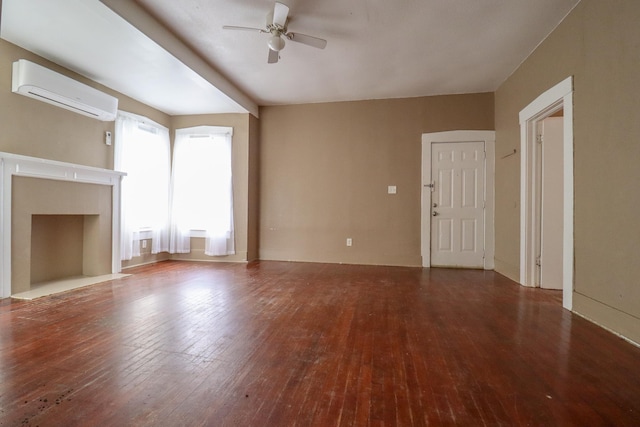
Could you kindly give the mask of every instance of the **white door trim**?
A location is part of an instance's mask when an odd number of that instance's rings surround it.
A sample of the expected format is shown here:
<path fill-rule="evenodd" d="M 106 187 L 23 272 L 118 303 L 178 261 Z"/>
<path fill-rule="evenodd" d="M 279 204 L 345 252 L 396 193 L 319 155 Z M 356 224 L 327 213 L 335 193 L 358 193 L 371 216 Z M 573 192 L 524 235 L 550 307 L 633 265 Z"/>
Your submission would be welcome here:
<path fill-rule="evenodd" d="M 535 248 L 536 240 L 535 215 L 536 209 L 535 186 L 536 178 L 535 159 L 536 123 L 561 109 L 564 109 L 563 134 L 563 180 L 564 186 L 563 209 L 563 307 L 572 310 L 572 297 L 574 284 L 573 269 L 574 256 L 573 223 L 574 214 L 573 195 L 574 190 L 573 177 L 573 77 L 569 77 L 542 94 L 519 113 L 521 136 L 521 221 L 520 244 L 520 284 L 527 286 L 535 286 Z"/>
<path fill-rule="evenodd" d="M 422 134 L 422 178 L 421 201 L 421 254 L 423 267 L 430 267 L 431 217 L 431 188 L 426 186 L 431 182 L 431 144 L 436 143 L 446 143 L 484 141 L 486 156 L 485 161 L 485 208 L 484 212 L 485 232 L 485 250 L 484 269 L 491 271 L 494 267 L 494 253 L 495 249 L 494 236 L 494 198 L 495 144 L 495 131 L 481 131 L 459 130 Z"/>

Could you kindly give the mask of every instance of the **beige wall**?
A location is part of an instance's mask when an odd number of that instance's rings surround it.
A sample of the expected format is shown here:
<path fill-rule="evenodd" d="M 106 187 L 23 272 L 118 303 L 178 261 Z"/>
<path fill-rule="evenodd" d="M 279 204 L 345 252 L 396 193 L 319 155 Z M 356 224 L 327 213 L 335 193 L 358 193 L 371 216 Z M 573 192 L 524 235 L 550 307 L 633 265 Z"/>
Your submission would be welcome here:
<path fill-rule="evenodd" d="M 640 253 L 640 194 L 638 190 L 640 150 L 640 97 L 638 91 L 640 61 L 640 2 L 633 0 L 602 1 L 598 0 L 583 0 L 550 36 L 496 92 L 496 157 L 519 146 L 518 113 L 538 95 L 570 75 L 574 76 L 575 280 L 574 310 L 640 343 L 640 263 L 637 258 Z M 519 207 L 520 155 L 496 162 L 496 270 L 516 279 L 519 274 Z"/>
<path fill-rule="evenodd" d="M 266 107 L 260 108 L 260 259 L 345 263 L 420 266 L 421 133 L 463 129 L 493 130 L 493 93 L 480 94 Z M 387 195 L 387 185 L 397 185 L 397 195 Z M 348 237 L 353 238 L 353 247 L 347 247 L 345 243 Z"/>

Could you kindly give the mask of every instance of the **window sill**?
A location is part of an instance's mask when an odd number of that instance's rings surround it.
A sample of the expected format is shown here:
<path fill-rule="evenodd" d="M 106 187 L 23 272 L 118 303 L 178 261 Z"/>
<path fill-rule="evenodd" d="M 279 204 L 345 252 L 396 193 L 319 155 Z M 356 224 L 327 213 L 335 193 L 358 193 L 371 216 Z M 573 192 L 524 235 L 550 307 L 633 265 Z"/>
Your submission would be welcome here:
<path fill-rule="evenodd" d="M 190 232 L 190 236 L 192 237 L 201 238 L 206 238 L 206 231 L 204 230 L 196 230 L 192 229 Z"/>
<path fill-rule="evenodd" d="M 153 232 L 151 228 L 146 227 L 144 228 L 139 229 L 139 240 L 141 240 L 152 239 L 153 235 Z"/>
<path fill-rule="evenodd" d="M 143 227 L 145 228 L 140 228 L 138 231 L 139 236 L 139 240 L 153 239 L 153 233 L 152 229 L 148 227 Z M 190 237 L 201 238 L 206 238 L 206 231 L 204 230 L 197 230 L 194 229 L 190 230 Z"/>

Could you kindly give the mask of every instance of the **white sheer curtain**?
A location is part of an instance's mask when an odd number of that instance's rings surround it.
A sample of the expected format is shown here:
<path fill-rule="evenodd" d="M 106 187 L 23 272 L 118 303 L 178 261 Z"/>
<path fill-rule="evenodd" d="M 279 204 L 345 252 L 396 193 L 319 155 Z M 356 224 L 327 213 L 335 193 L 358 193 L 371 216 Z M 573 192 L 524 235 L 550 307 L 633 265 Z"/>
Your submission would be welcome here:
<path fill-rule="evenodd" d="M 122 182 L 121 203 L 121 259 L 128 260 L 135 256 L 140 256 L 140 245 L 141 233 L 146 233 L 143 237 L 152 239 L 151 252 L 155 254 L 169 249 L 169 214 L 170 146 L 168 129 L 146 118 L 129 113 L 118 112 L 115 130 L 115 169 L 127 173 Z"/>
<path fill-rule="evenodd" d="M 232 129 L 227 127 L 200 126 L 196 127 L 176 130 L 174 145 L 171 181 L 170 253 L 190 253 L 190 237 L 203 232 L 205 239 L 205 254 L 211 256 L 235 254 L 233 215 L 233 203 L 231 157 Z"/>

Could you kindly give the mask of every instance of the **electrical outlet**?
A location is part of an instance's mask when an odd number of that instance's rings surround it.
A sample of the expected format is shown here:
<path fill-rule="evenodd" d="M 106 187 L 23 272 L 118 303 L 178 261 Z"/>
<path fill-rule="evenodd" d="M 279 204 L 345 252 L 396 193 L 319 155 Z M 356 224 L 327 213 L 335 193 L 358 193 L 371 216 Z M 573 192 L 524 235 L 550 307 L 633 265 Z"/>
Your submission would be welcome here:
<path fill-rule="evenodd" d="M 347 238 L 346 241 L 346 246 L 351 247 L 353 242 L 352 243 L 352 238 Z"/>
<path fill-rule="evenodd" d="M 388 187 L 388 194 L 396 194 L 397 192 L 397 187 L 395 185 L 391 185 L 389 186 Z"/>

